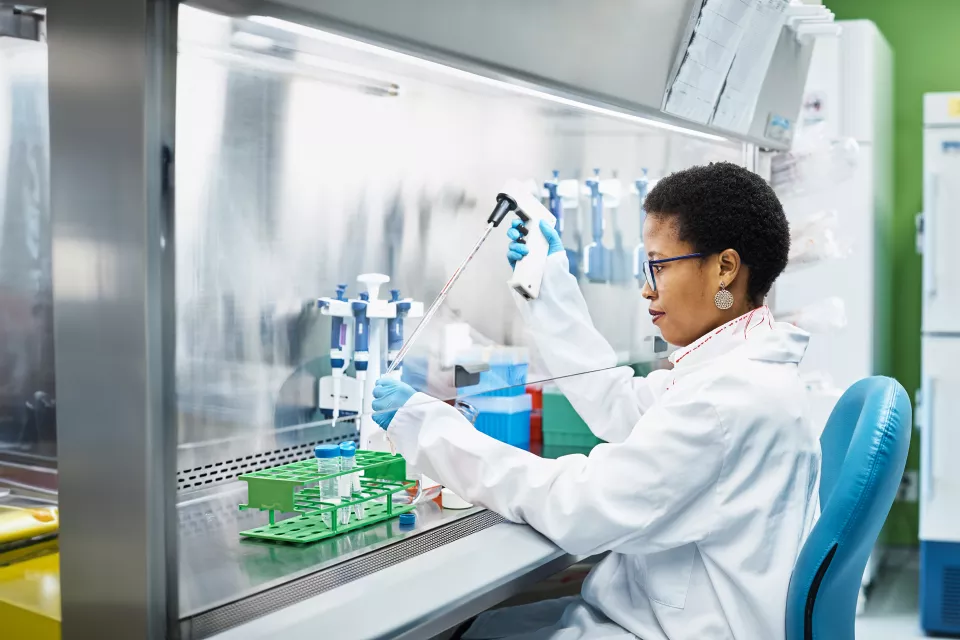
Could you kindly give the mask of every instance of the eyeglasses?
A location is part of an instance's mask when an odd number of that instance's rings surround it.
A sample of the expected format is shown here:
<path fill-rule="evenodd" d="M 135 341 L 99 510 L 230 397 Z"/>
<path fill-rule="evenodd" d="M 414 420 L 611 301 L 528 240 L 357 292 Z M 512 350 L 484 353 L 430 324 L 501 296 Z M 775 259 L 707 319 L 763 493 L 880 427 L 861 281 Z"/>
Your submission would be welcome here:
<path fill-rule="evenodd" d="M 694 253 L 675 257 L 646 261 L 642 262 L 642 271 L 645 280 L 653 292 L 657 291 L 657 287 L 654 272 L 654 267 L 663 264 L 687 259 L 703 257 L 701 253 Z"/>

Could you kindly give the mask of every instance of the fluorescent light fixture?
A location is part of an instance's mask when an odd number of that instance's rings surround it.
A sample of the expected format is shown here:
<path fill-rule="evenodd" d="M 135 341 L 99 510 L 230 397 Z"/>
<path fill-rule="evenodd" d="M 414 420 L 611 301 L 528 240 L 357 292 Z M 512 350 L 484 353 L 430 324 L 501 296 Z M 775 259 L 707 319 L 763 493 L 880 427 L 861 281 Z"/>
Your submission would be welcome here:
<path fill-rule="evenodd" d="M 659 121 L 553 94 L 529 87 L 485 76 L 357 40 L 284 20 L 270 17 L 253 15 L 248 18 L 252 22 L 353 49 L 399 60 L 409 64 L 453 77 L 464 79 L 500 89 L 592 113 L 646 126 L 652 127 L 718 142 L 731 142 L 728 138 L 718 135 L 706 133 Z"/>

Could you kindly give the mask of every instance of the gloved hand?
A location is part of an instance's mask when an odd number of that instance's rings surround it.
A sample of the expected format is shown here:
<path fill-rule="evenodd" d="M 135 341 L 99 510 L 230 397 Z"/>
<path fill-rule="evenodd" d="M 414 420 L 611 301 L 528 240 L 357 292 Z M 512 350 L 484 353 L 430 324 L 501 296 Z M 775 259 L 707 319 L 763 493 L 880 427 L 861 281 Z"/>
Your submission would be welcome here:
<path fill-rule="evenodd" d="M 515 268 L 516 263 L 529 253 L 529 248 L 523 243 L 517 242 L 524 236 L 518 228 L 523 223 L 518 217 L 511 222 L 511 226 L 506 235 L 512 240 L 508 248 L 507 257 L 511 268 Z M 555 228 L 550 225 L 542 219 L 539 224 L 540 230 L 548 242 L 548 255 L 563 251 L 563 246 L 560 238 Z"/>
<path fill-rule="evenodd" d="M 415 391 L 412 387 L 398 380 L 386 378 L 382 378 L 377 381 L 373 391 L 374 400 L 371 407 L 374 411 L 373 419 L 382 429 L 386 430 L 399 409 L 414 395 Z"/>

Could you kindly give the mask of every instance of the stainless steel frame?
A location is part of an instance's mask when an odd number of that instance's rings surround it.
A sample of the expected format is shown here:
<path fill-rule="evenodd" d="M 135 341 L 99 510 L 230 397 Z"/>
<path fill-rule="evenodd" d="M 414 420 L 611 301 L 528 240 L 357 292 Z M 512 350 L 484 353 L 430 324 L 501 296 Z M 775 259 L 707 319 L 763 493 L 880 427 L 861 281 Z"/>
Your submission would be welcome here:
<path fill-rule="evenodd" d="M 173 405 L 173 252 L 172 185 L 176 12 L 175 0 L 62 0 L 50 3 L 49 61 L 56 366 L 59 389 L 60 501 L 62 510 L 61 575 L 63 638 L 162 638 L 176 631 L 177 611 L 175 485 L 175 429 Z"/>

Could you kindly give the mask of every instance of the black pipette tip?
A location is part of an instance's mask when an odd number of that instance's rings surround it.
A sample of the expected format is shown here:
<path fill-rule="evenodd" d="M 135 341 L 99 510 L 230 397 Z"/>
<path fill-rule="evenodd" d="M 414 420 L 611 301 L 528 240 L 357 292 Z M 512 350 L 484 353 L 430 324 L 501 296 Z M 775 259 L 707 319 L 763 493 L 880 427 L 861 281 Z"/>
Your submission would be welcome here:
<path fill-rule="evenodd" d="M 517 210 L 518 206 L 516 202 L 511 197 L 501 192 L 497 197 L 497 204 L 488 218 L 488 224 L 492 224 L 496 228 L 511 211 Z"/>

